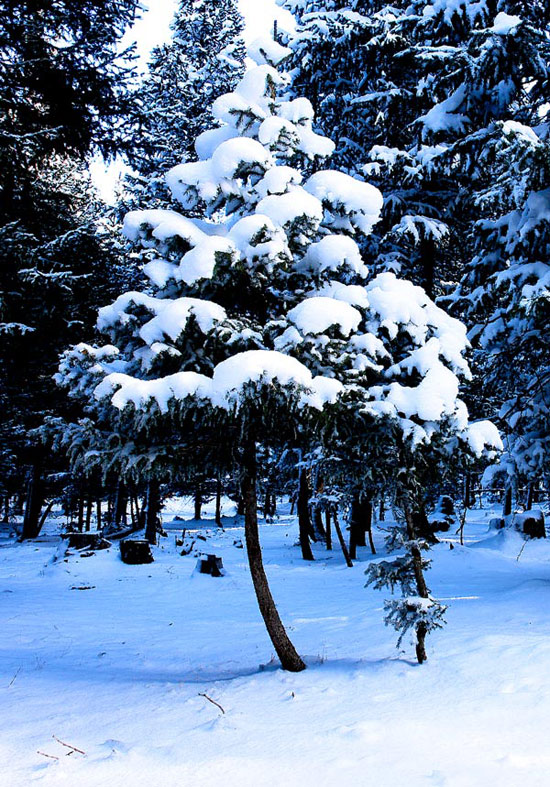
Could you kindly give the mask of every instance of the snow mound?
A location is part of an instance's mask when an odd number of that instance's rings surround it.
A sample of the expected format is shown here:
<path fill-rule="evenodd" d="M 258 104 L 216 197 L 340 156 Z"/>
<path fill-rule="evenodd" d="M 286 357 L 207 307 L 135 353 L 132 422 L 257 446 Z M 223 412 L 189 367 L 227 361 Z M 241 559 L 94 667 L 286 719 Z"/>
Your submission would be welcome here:
<path fill-rule="evenodd" d="M 510 15 L 504 12 L 499 12 L 495 18 L 493 26 L 488 30 L 496 35 L 504 36 L 513 33 L 518 26 L 522 23 L 522 19 L 518 16 Z"/>
<path fill-rule="evenodd" d="M 347 337 L 352 331 L 356 331 L 362 319 L 361 313 L 355 308 L 344 301 L 339 301 L 326 297 L 311 297 L 301 302 L 288 313 L 289 320 L 303 333 L 317 335 L 324 333 L 332 326 L 338 326 L 341 334 Z"/>
<path fill-rule="evenodd" d="M 348 215 L 351 224 L 366 234 L 370 233 L 375 223 L 380 220 L 380 215 L 383 205 L 383 197 L 379 190 L 370 184 L 352 177 L 344 173 L 331 170 L 320 170 L 310 177 L 304 186 L 307 191 L 337 214 L 344 213 Z"/>

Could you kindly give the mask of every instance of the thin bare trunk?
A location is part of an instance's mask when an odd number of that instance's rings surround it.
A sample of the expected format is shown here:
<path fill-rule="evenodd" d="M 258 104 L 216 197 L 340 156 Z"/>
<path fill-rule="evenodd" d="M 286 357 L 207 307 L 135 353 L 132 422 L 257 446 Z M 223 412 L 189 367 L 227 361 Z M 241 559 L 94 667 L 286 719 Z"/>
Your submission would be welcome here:
<path fill-rule="evenodd" d="M 152 545 L 156 544 L 157 520 L 160 508 L 160 486 L 157 479 L 150 479 L 148 483 L 146 501 L 145 528 L 145 539 Z"/>
<path fill-rule="evenodd" d="M 91 523 L 92 511 L 93 501 L 90 496 L 87 501 L 85 527 L 87 533 L 91 530 Z"/>
<path fill-rule="evenodd" d="M 250 436 L 242 447 L 242 485 L 245 513 L 245 534 L 249 566 L 254 587 L 260 611 L 264 620 L 268 633 L 282 665 L 283 669 L 294 672 L 302 671 L 306 666 L 298 654 L 288 636 L 281 620 L 271 593 L 263 564 L 259 533 L 257 513 L 257 500 L 256 477 L 257 477 L 255 440 Z"/>
<path fill-rule="evenodd" d="M 339 522 L 336 510 L 333 510 L 333 520 L 338 539 L 347 565 L 349 567 L 353 567 L 353 563 L 350 557 L 341 528 Z"/>
<path fill-rule="evenodd" d="M 329 508 L 325 512 L 325 520 L 326 542 L 326 547 L 327 551 L 332 551 L 332 543 L 331 520 L 331 514 Z"/>
<path fill-rule="evenodd" d="M 216 480 L 216 493 L 215 516 L 215 521 L 217 525 L 221 527 L 222 523 L 221 516 L 221 511 L 222 485 L 221 476 L 219 473 Z"/>
<path fill-rule="evenodd" d="M 32 468 L 27 489 L 27 494 L 21 540 L 37 538 L 40 530 L 40 514 L 44 500 L 43 483 L 41 469 L 37 462 Z"/>
<path fill-rule="evenodd" d="M 411 554 L 416 586 L 418 595 L 422 598 L 427 599 L 429 595 L 422 566 L 422 559 L 420 549 L 415 546 L 411 546 Z M 425 639 L 427 631 L 424 623 L 419 623 L 416 627 L 416 633 L 417 637 L 416 650 L 417 660 L 421 664 L 427 660 L 427 656 L 425 646 Z M 414 513 L 406 506 L 405 513 L 408 537 L 412 541 L 416 540 L 417 535 L 414 520 Z"/>
<path fill-rule="evenodd" d="M 300 473 L 299 484 L 298 501 L 297 506 L 298 510 L 299 536 L 303 560 L 313 561 L 314 559 L 309 538 L 312 527 L 309 510 L 309 486 L 306 469 L 302 469 Z"/>

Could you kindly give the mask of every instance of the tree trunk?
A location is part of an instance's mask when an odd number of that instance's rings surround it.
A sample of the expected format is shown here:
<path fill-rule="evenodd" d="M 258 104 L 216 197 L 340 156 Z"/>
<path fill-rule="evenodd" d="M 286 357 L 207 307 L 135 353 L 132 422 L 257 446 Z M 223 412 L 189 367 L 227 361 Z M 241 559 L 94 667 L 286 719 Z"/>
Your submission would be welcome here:
<path fill-rule="evenodd" d="M 258 604 L 268 633 L 282 665 L 283 669 L 294 672 L 302 671 L 306 666 L 295 649 L 284 628 L 271 593 L 263 564 L 259 533 L 257 513 L 256 464 L 256 447 L 255 440 L 249 436 L 242 448 L 242 485 L 245 514 L 245 534 L 249 566 Z"/>
<path fill-rule="evenodd" d="M 83 494 L 81 493 L 78 500 L 78 519 L 77 528 L 78 532 L 83 532 L 84 528 L 84 514 L 85 502 Z"/>
<path fill-rule="evenodd" d="M 335 528 L 337 535 L 346 563 L 347 567 L 353 567 L 353 563 L 350 557 L 342 532 L 338 519 L 337 513 L 334 509 L 333 514 L 333 519 Z"/>
<path fill-rule="evenodd" d="M 385 521 L 385 503 L 383 495 L 380 499 L 379 512 L 379 522 Z"/>
<path fill-rule="evenodd" d="M 40 514 L 44 501 L 44 492 L 42 475 L 40 466 L 37 462 L 32 468 L 28 484 L 21 540 L 32 539 L 37 537 L 40 531 Z"/>
<path fill-rule="evenodd" d="M 313 511 L 313 517 L 312 517 L 314 532 L 315 532 L 316 540 L 326 541 L 326 534 L 325 529 L 323 523 L 322 510 L 320 505 L 316 504 Z"/>
<path fill-rule="evenodd" d="M 128 500 L 127 491 L 123 482 L 119 481 L 117 489 L 114 511 L 114 518 L 115 530 L 124 526 L 127 524 L 127 506 Z"/>
<path fill-rule="evenodd" d="M 222 485 L 221 476 L 218 474 L 216 481 L 216 492 L 215 515 L 215 522 L 218 526 L 222 527 L 221 512 L 221 506 L 222 490 L 223 492 Z"/>
<path fill-rule="evenodd" d="M 325 512 L 325 521 L 326 543 L 326 547 L 327 551 L 332 551 L 332 543 L 331 520 L 331 514 L 329 508 Z"/>
<path fill-rule="evenodd" d="M 511 515 L 512 511 L 512 486 L 508 486 L 506 490 L 505 495 L 503 510 L 503 517 Z"/>
<path fill-rule="evenodd" d="M 416 586 L 419 597 L 427 599 L 429 595 L 422 566 L 422 558 L 420 550 L 415 545 L 411 549 L 411 554 Z M 427 656 L 425 647 L 426 627 L 424 623 L 418 623 L 416 627 L 417 642 L 416 645 L 416 653 L 419 664 L 423 663 L 427 660 Z M 415 540 L 417 536 L 415 525 L 415 518 L 413 512 L 407 507 L 405 507 L 405 514 L 408 536 L 411 541 Z"/>
<path fill-rule="evenodd" d="M 101 503 L 101 499 L 98 499 L 96 505 L 96 530 L 101 530 L 102 520 Z"/>
<path fill-rule="evenodd" d="M 352 498 L 350 514 L 349 553 L 351 560 L 357 559 L 357 546 L 365 545 L 365 539 L 363 519 L 363 512 L 359 493 L 355 493 Z"/>
<path fill-rule="evenodd" d="M 371 552 L 374 556 L 376 553 L 372 532 L 373 510 L 373 503 L 371 499 L 365 501 L 365 518 L 366 532 L 368 536 L 369 541 L 369 545 L 371 549 Z"/>
<path fill-rule="evenodd" d="M 145 521 L 145 539 L 152 545 L 156 545 L 157 523 L 158 516 L 160 509 L 160 485 L 157 479 L 151 478 L 148 483 L 147 489 Z"/>
<path fill-rule="evenodd" d="M 312 528 L 309 510 L 309 486 L 306 469 L 300 470 L 298 500 L 297 505 L 299 528 L 299 537 L 303 560 L 312 561 L 314 560 L 309 537 Z"/>
<path fill-rule="evenodd" d="M 472 508 L 474 504 L 472 500 L 471 477 L 470 473 L 466 473 L 464 480 L 464 505 L 466 509 Z"/>
<path fill-rule="evenodd" d="M 201 520 L 202 502 L 202 490 L 201 483 L 197 482 L 195 489 L 194 496 L 194 520 Z"/>
<path fill-rule="evenodd" d="M 43 512 L 39 522 L 37 536 L 38 536 L 42 529 L 50 512 L 54 505 L 55 501 L 53 498 L 47 505 Z"/>
<path fill-rule="evenodd" d="M 91 523 L 92 511 L 93 501 L 90 496 L 87 501 L 86 515 L 85 524 L 85 528 L 86 532 L 90 532 L 91 528 Z"/>

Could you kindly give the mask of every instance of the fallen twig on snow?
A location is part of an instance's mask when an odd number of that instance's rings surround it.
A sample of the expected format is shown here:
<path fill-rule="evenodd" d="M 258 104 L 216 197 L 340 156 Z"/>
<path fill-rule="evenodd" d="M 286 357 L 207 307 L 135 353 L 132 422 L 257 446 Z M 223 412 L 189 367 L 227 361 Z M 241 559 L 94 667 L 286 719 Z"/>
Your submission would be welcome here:
<path fill-rule="evenodd" d="M 225 714 L 225 711 L 222 706 L 211 698 L 205 693 L 200 693 L 199 691 L 199 696 L 201 696 L 205 698 L 210 702 L 221 710 L 222 714 Z"/>
<path fill-rule="evenodd" d="M 525 541 L 518 555 L 517 556 L 516 561 L 519 562 L 519 560 L 526 546 L 527 542 L 528 541 Z"/>
<path fill-rule="evenodd" d="M 86 753 L 80 749 L 59 739 L 57 736 L 53 735 L 51 737 L 63 746 L 83 755 L 84 756 L 86 756 Z"/>
<path fill-rule="evenodd" d="M 53 755 L 47 754 L 39 750 L 37 750 L 37 754 L 57 761 L 61 758 L 58 757 Z"/>
<path fill-rule="evenodd" d="M 12 686 L 16 679 L 18 675 L 21 670 L 21 667 L 19 667 L 15 673 L 9 684 L 8 683 L 8 688 L 10 688 Z"/>

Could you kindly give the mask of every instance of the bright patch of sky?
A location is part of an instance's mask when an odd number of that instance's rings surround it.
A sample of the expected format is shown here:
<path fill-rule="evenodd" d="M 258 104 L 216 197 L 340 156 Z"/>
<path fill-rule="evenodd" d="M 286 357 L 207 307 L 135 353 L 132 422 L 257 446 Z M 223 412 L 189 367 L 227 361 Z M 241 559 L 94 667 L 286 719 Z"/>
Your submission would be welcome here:
<path fill-rule="evenodd" d="M 170 38 L 170 25 L 179 0 L 143 0 L 144 11 L 134 26 L 125 36 L 122 43 L 125 48 L 135 42 L 139 58 L 138 65 L 140 71 L 144 71 L 151 51 L 154 47 L 162 44 Z M 245 20 L 245 41 L 247 45 L 260 36 L 272 33 L 275 18 L 281 30 L 292 29 L 294 21 L 292 15 L 287 11 L 276 6 L 275 0 L 239 0 L 239 8 Z M 107 166 L 100 156 L 92 161 L 90 168 L 94 182 L 104 200 L 108 202 L 114 202 L 116 185 L 125 169 L 121 161 L 116 161 Z"/>

